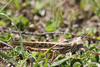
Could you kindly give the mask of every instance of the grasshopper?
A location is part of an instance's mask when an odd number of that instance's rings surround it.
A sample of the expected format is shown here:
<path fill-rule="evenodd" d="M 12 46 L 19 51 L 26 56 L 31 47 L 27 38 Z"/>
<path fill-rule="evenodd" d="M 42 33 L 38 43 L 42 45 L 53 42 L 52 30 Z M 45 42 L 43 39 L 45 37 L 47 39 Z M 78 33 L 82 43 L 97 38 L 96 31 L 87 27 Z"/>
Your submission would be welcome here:
<path fill-rule="evenodd" d="M 70 43 L 61 43 L 47 42 L 34 42 L 27 41 L 23 42 L 23 45 L 25 50 L 28 49 L 35 51 L 47 51 L 50 47 L 54 47 L 51 49 L 51 52 L 56 51 L 58 51 L 58 53 L 64 54 L 70 51 L 73 53 L 74 52 L 80 48 L 84 47 L 83 46 L 83 44 L 82 43 L 78 43 L 78 45 L 75 41 Z M 11 46 L 15 47 L 16 46 L 20 46 L 20 42 L 18 41 L 11 41 Z"/>

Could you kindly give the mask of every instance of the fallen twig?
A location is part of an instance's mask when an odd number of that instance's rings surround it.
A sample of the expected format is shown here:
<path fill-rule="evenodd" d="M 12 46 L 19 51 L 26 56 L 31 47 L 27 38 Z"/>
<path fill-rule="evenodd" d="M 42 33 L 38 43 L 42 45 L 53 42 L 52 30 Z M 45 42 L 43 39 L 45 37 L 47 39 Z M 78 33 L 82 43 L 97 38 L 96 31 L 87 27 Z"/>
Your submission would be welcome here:
<path fill-rule="evenodd" d="M 33 35 L 37 35 L 42 36 L 48 34 L 66 34 L 74 36 L 81 37 L 83 38 L 84 37 L 89 40 L 98 41 L 100 41 L 100 40 L 96 39 L 97 38 L 92 38 L 88 36 L 78 35 L 70 33 L 62 32 L 51 32 L 39 33 L 29 32 L 25 32 L 21 31 L 21 34 L 26 34 L 27 35 L 28 34 Z M 8 30 L 0 30 L 0 32 L 11 32 Z M 16 33 L 16 34 L 20 32 L 16 31 L 12 31 L 12 33 Z"/>
<path fill-rule="evenodd" d="M 13 49 L 13 47 L 6 43 L 2 41 L 0 41 L 1 44 L 4 45 L 5 45 Z"/>
<path fill-rule="evenodd" d="M 0 50 L 12 50 L 14 48 L 9 48 L 3 49 L 5 48 L 0 48 Z"/>

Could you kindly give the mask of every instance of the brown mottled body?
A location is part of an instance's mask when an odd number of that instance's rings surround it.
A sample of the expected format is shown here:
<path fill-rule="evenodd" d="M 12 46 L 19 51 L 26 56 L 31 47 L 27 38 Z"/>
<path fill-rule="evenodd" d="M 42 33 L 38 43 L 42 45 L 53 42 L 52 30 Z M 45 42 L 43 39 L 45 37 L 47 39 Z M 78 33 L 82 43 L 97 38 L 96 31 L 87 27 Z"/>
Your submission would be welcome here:
<path fill-rule="evenodd" d="M 71 44 L 69 43 L 60 43 L 48 42 L 32 42 L 26 41 L 22 43 L 24 44 L 22 45 L 26 46 L 37 47 L 41 48 L 42 46 L 42 48 L 45 47 L 46 48 L 51 47 L 55 45 L 60 47 L 71 46 Z M 11 41 L 11 45 L 14 47 L 20 45 L 20 42 L 18 41 Z"/>
<path fill-rule="evenodd" d="M 24 44 L 23 45 L 25 50 L 28 49 L 36 51 L 38 50 L 39 51 L 45 51 L 49 49 L 50 47 L 55 46 L 51 51 L 54 50 L 58 51 L 62 54 L 63 54 L 70 51 L 73 52 L 79 48 L 81 47 L 79 47 L 77 48 L 78 45 L 74 44 L 76 45 L 72 45 L 71 43 L 61 43 L 47 42 L 32 42 L 26 41 L 22 43 Z M 11 46 L 15 47 L 16 46 L 20 46 L 20 42 L 18 41 L 12 41 L 11 44 Z"/>
<path fill-rule="evenodd" d="M 69 43 L 61 43 L 47 42 L 32 42 L 26 41 L 22 43 L 24 44 L 23 45 L 25 50 L 28 49 L 36 51 L 45 51 L 49 49 L 51 47 L 55 45 L 57 45 L 51 50 L 56 50 L 60 52 L 61 53 L 65 53 L 67 50 L 67 52 L 70 51 L 71 47 L 71 44 Z M 20 46 L 20 42 L 18 41 L 12 41 L 11 44 L 11 46 L 15 47 L 16 46 Z"/>
<path fill-rule="evenodd" d="M 54 53 L 55 54 L 64 54 L 70 51 L 73 53 L 74 52 L 77 50 L 80 50 L 78 49 L 84 46 L 82 44 L 78 44 L 74 43 L 76 44 L 72 43 L 74 44 L 70 43 L 61 43 L 47 42 L 31 42 L 25 41 L 27 42 L 23 42 L 23 45 L 25 50 L 28 49 L 32 51 L 40 51 L 44 52 L 48 50 L 49 48 L 53 47 L 52 51 L 51 49 L 50 52 L 51 53 L 53 54 L 52 56 L 51 61 L 52 62 L 54 58 Z M 12 41 L 11 44 L 13 47 L 18 46 L 20 46 L 20 42 L 18 41 Z"/>

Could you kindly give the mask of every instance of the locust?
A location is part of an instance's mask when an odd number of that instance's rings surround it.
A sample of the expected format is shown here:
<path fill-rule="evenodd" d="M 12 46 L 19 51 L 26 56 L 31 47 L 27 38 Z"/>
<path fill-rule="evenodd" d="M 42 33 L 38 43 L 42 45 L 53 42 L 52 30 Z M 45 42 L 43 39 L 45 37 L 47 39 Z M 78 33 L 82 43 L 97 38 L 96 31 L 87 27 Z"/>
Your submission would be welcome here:
<path fill-rule="evenodd" d="M 61 43 L 47 42 L 36 42 L 24 41 L 23 44 L 25 50 L 30 49 L 28 50 L 35 51 L 40 51 L 45 52 L 49 50 L 50 53 L 53 53 L 53 57 L 55 53 L 56 54 L 65 54 L 71 51 L 72 53 L 80 49 L 81 48 L 83 48 L 83 43 L 78 43 L 78 44 L 74 41 L 75 42 L 65 43 Z M 16 46 L 20 46 L 20 41 L 11 41 L 10 45 L 11 43 L 11 46 L 15 47 Z"/>
<path fill-rule="evenodd" d="M 40 51 L 44 52 L 44 56 L 45 55 L 50 52 L 51 53 L 53 53 L 51 61 L 52 60 L 53 60 L 55 54 L 65 54 L 69 52 L 73 52 L 72 53 L 78 50 L 79 50 L 79 49 L 84 47 L 83 43 L 79 43 L 81 39 L 80 38 L 78 42 L 78 39 L 75 39 L 77 40 L 67 43 L 62 43 L 48 42 L 36 42 L 26 41 L 22 42 L 25 50 L 30 49 L 28 50 L 35 51 Z M 10 45 L 11 49 L 12 49 L 17 46 L 20 46 L 20 41 L 10 41 Z M 1 41 L 0 42 L 1 46 L 3 44 L 10 46 L 9 45 Z"/>

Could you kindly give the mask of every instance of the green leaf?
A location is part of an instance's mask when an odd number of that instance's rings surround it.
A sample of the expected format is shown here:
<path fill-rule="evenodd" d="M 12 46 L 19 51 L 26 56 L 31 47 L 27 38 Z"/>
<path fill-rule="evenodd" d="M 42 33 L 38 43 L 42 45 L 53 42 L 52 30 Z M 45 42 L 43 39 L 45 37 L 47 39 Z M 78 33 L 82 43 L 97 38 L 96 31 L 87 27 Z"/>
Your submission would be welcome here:
<path fill-rule="evenodd" d="M 5 41 L 6 42 L 10 40 L 13 36 L 10 32 L 7 32 L 5 37 L 3 34 L 0 34 L 0 40 Z"/>
<path fill-rule="evenodd" d="M 83 9 L 87 3 L 86 1 L 82 0 L 80 4 L 80 5 Z"/>
<path fill-rule="evenodd" d="M 91 62 L 96 62 L 98 61 L 94 58 L 91 58 Z"/>
<path fill-rule="evenodd" d="M 87 52 L 86 54 L 87 58 L 90 58 L 90 52 Z"/>
<path fill-rule="evenodd" d="M 65 34 L 64 37 L 67 38 L 72 38 L 72 35 Z"/>
<path fill-rule="evenodd" d="M 97 65 L 93 64 L 91 64 L 85 67 L 99 67 L 98 63 Z"/>
<path fill-rule="evenodd" d="M 38 39 L 41 38 L 41 36 L 35 35 L 37 39 L 38 37 Z"/>
<path fill-rule="evenodd" d="M 2 41 L 6 41 L 4 42 L 8 41 L 5 39 L 7 38 L 2 35 L 0 37 L 1 42 Z"/>
<path fill-rule="evenodd" d="M 17 64 L 18 65 L 20 64 L 16 62 L 18 61 L 13 60 L 13 59 L 6 55 L 1 52 L 0 51 L 0 56 L 1 56 L 13 63 Z"/>
<path fill-rule="evenodd" d="M 7 37 L 6 35 L 6 40 L 9 41 L 13 36 L 11 32 L 8 32 L 6 33 Z"/>
<path fill-rule="evenodd" d="M 53 39 L 53 42 L 59 42 L 58 39 L 54 38 L 56 39 Z"/>
<path fill-rule="evenodd" d="M 95 51 L 93 50 L 97 51 L 98 49 L 100 52 L 100 49 L 96 47 L 96 45 L 95 44 L 91 44 L 89 50 Z"/>
<path fill-rule="evenodd" d="M 35 5 L 35 9 L 38 10 L 42 9 L 44 5 L 44 3 L 40 3 L 38 0 Z"/>
<path fill-rule="evenodd" d="M 12 58 L 13 57 L 17 57 L 17 54 L 13 51 L 11 51 Z"/>
<path fill-rule="evenodd" d="M 29 20 L 25 17 L 23 16 L 19 16 L 18 19 L 19 20 L 25 25 L 27 26 L 29 24 Z"/>
<path fill-rule="evenodd" d="M 75 62 L 73 66 L 74 67 L 81 67 L 81 64 L 79 62 Z"/>
<path fill-rule="evenodd" d="M 83 41 L 84 44 L 87 48 L 88 46 L 88 41 Z"/>
<path fill-rule="evenodd" d="M 16 46 L 13 50 L 20 54 L 22 54 L 21 47 L 20 46 Z"/>
<path fill-rule="evenodd" d="M 14 3 L 19 10 L 21 7 L 19 1 L 15 0 L 13 0 L 14 2 Z"/>
<path fill-rule="evenodd" d="M 92 26 L 92 33 L 95 34 L 97 30 L 98 29 L 94 26 L 93 28 Z"/>
<path fill-rule="evenodd" d="M 58 21 L 56 21 L 51 25 L 55 28 L 57 28 L 59 26 L 60 22 Z"/>
<path fill-rule="evenodd" d="M 35 57 L 37 54 L 37 52 L 33 52 L 31 55 Z"/>
<path fill-rule="evenodd" d="M 97 39 L 100 40 L 100 36 L 98 36 Z"/>
<path fill-rule="evenodd" d="M 16 25 L 19 29 L 23 30 L 28 26 L 29 22 L 29 20 L 25 17 L 20 15 L 16 17 L 15 16 L 14 20 L 16 24 Z"/>
<path fill-rule="evenodd" d="M 54 67 L 60 65 L 61 64 L 67 60 L 71 58 L 71 56 L 69 57 L 67 57 L 63 59 L 53 63 L 54 64 L 50 65 Z"/>
<path fill-rule="evenodd" d="M 50 32 L 51 31 L 55 30 L 52 28 L 54 27 L 50 25 L 46 27 L 45 30 Z"/>
<path fill-rule="evenodd" d="M 49 25 L 53 22 L 50 20 L 45 22 L 48 24 L 46 25 Z"/>
<path fill-rule="evenodd" d="M 60 23 L 59 21 L 55 21 L 57 22 L 53 22 L 50 26 L 49 24 L 45 29 L 47 31 L 52 31 L 56 30 Z"/>
<path fill-rule="evenodd" d="M 0 21 L 0 26 L 2 26 L 4 22 L 2 21 Z"/>
<path fill-rule="evenodd" d="M 36 1 L 35 6 L 34 4 L 34 9 L 31 11 L 34 13 L 38 13 L 39 11 L 40 10 L 44 7 L 45 3 L 46 2 Z"/>

